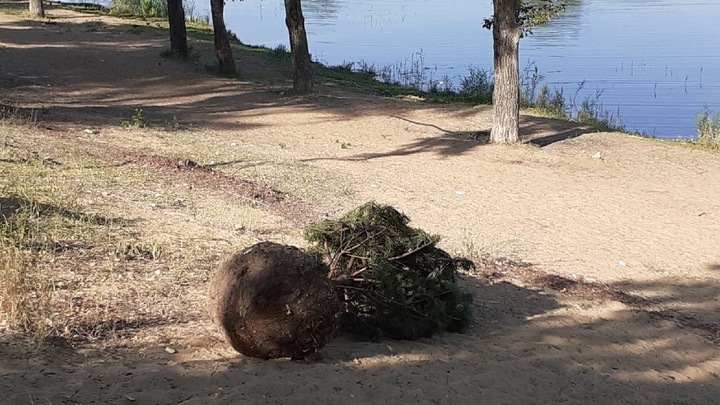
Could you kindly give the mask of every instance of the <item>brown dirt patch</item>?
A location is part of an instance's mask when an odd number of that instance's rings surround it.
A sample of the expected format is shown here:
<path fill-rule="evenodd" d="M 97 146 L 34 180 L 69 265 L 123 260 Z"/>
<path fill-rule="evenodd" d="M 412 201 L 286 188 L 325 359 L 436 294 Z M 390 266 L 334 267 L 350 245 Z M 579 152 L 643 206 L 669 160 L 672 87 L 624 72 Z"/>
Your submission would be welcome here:
<path fill-rule="evenodd" d="M 216 171 L 211 167 L 201 165 L 189 159 L 181 160 L 161 156 L 133 155 L 125 152 L 122 165 L 126 164 L 151 168 L 159 174 L 189 183 L 191 187 L 200 187 L 221 190 L 228 193 L 232 193 L 235 197 L 249 201 L 255 207 L 267 209 L 299 224 L 306 223 L 317 216 L 308 205 L 288 199 L 286 195 L 268 185 L 259 184 L 253 181 L 229 175 Z"/>

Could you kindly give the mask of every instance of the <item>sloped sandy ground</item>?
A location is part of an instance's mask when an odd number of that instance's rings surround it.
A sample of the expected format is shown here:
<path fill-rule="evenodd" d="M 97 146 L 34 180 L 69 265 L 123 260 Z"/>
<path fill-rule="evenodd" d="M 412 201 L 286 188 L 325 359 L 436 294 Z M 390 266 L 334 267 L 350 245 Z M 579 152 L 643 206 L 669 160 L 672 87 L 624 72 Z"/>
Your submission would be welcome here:
<path fill-rule="evenodd" d="M 444 248 L 491 263 L 462 281 L 475 295 L 475 323 L 466 335 L 448 334 L 417 342 L 361 343 L 342 336 L 325 348 L 317 362 L 260 361 L 236 355 L 225 346 L 204 314 L 204 283 L 186 286 L 181 298 L 170 294 L 171 305 L 185 314 L 172 321 L 138 323 L 124 333 L 89 343 L 57 341 L 50 349 L 30 355 L 14 340 L 4 339 L 0 351 L 0 403 L 103 404 L 367 403 L 492 404 L 544 403 L 709 404 L 717 402 L 720 351 L 718 347 L 720 246 L 720 159 L 717 154 L 620 134 L 597 133 L 560 122 L 525 115 L 522 133 L 542 146 L 485 146 L 482 132 L 491 126 L 488 107 L 462 108 L 393 100 L 321 86 L 315 96 L 300 98 L 286 95 L 282 83 L 252 81 L 268 67 L 255 59 L 239 60 L 248 82 L 215 78 L 202 72 L 202 64 L 212 62 L 211 43 L 194 42 L 198 65 L 158 57 L 166 45 L 166 36 L 122 20 L 49 8 L 49 24 L 0 14 L 0 102 L 24 109 L 35 108 L 37 125 L 0 131 L 7 149 L 17 146 L 59 159 L 81 152 L 109 162 L 127 162 L 158 177 L 153 184 L 193 203 L 193 212 L 141 204 L 141 190 L 106 190 L 119 216 L 141 223 L 142 233 L 173 246 L 195 246 L 216 262 L 223 254 L 262 239 L 302 245 L 299 229 L 310 221 L 337 214 L 371 199 L 398 206 L 417 226 L 442 235 Z M 247 178 L 290 193 L 290 204 L 273 204 L 262 191 L 238 195 L 234 181 Z M 182 176 L 147 156 L 196 162 L 226 177 Z M 154 125 L 150 129 L 127 131 L 118 125 L 132 116 L 138 107 Z M 529 273 L 561 275 L 563 283 L 538 283 Z M 574 280 L 590 292 L 573 295 Z M 633 300 L 598 292 L 632 293 Z M 503 266 L 508 259 L 533 266 Z"/>

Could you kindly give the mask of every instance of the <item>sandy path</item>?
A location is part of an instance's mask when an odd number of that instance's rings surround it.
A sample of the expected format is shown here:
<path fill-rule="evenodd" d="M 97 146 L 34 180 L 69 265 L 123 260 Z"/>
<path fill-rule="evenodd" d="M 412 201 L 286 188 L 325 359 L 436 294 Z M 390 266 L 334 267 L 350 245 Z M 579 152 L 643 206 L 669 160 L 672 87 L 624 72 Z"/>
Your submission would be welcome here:
<path fill-rule="evenodd" d="M 714 285 L 720 262 L 720 188 L 715 180 L 720 178 L 720 161 L 716 154 L 668 145 L 658 141 L 607 133 L 588 134 L 541 148 L 526 146 L 512 147 L 483 145 L 473 140 L 460 140 L 445 131 L 460 133 L 474 130 L 477 120 L 467 120 L 463 110 L 428 108 L 393 110 L 391 104 L 382 107 L 388 115 L 361 117 L 339 124 L 337 114 L 311 115 L 304 111 L 284 110 L 284 121 L 277 120 L 274 114 L 247 117 L 245 122 L 257 125 L 243 134 L 247 142 L 264 143 L 273 133 L 273 142 L 287 143 L 290 157 L 345 173 L 352 178 L 358 193 L 348 205 L 371 199 L 393 204 L 406 212 L 419 226 L 442 235 L 448 248 L 467 254 L 473 247 L 483 253 L 529 262 L 546 271 L 615 285 L 651 296 L 698 306 L 711 315 L 718 307 L 719 288 Z M 338 146 L 337 140 L 352 144 L 346 150 Z"/>

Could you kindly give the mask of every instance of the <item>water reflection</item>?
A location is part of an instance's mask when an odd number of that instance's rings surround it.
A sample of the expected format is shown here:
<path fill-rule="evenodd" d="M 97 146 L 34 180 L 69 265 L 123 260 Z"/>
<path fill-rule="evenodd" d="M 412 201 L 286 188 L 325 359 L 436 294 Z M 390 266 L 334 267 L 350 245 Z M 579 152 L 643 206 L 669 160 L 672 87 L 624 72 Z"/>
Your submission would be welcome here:
<path fill-rule="evenodd" d="M 585 12 L 581 1 L 567 1 L 567 6 L 561 17 L 552 19 L 543 26 L 534 28 L 532 32 L 533 41 L 536 46 L 541 46 L 545 47 L 554 46 L 564 47 L 569 46 L 576 46 L 579 42 L 583 23 L 582 19 Z M 520 48 L 527 46 L 527 41 L 523 41 Z"/>
<path fill-rule="evenodd" d="M 571 91 L 584 81 L 588 93 L 602 88 L 605 107 L 613 111 L 618 110 L 628 130 L 635 130 L 664 137 L 688 136 L 694 133 L 695 116 L 705 106 L 715 109 L 720 108 L 720 44 L 716 41 L 697 40 L 711 36 L 712 27 L 720 16 L 720 10 L 711 1 L 704 1 L 680 4 L 672 1 L 641 1 L 585 0 L 579 8 L 579 13 L 569 13 L 525 40 L 521 47 L 521 55 L 536 61 L 546 72 L 546 78 L 551 84 Z M 566 31 L 568 27 L 556 25 L 567 18 L 571 20 L 572 32 L 578 34 L 563 40 L 556 34 L 548 41 L 546 34 Z"/>
<path fill-rule="evenodd" d="M 307 19 L 314 20 L 317 25 L 328 25 L 333 24 L 338 20 L 340 12 L 342 8 L 341 2 L 336 0 L 304 0 L 302 4 L 304 13 Z"/>

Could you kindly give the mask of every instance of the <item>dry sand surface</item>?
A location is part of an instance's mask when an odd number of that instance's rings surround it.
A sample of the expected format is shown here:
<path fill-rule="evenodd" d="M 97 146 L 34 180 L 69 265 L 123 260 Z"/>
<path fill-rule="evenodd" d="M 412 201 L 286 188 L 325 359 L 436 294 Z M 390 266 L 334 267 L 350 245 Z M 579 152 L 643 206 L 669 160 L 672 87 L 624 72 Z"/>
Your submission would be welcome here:
<path fill-rule="evenodd" d="M 720 154 L 617 133 L 603 133 L 544 118 L 523 115 L 522 134 L 536 143 L 501 147 L 482 142 L 491 120 L 489 107 L 473 108 L 388 99 L 321 85 L 312 97 L 289 96 L 283 83 L 226 80 L 205 74 L 200 66 L 213 60 L 212 43 L 192 41 L 200 58 L 197 64 L 159 58 L 167 37 L 123 20 L 48 7 L 48 22 L 0 13 L 0 103 L 41 111 L 32 130 L 12 129 L 0 133 L 7 148 L 16 144 L 61 159 L 73 144 L 95 156 L 159 172 L 158 180 L 194 204 L 192 218 L 179 209 L 148 204 L 132 191 L 104 190 L 104 197 L 116 195 L 117 215 L 141 223 L 142 231 L 169 245 L 213 251 L 207 266 L 217 266 L 222 255 L 263 239 L 303 246 L 300 230 L 308 222 L 339 214 L 368 200 L 391 204 L 410 216 L 413 225 L 443 236 L 442 247 L 454 253 L 473 256 L 485 264 L 461 281 L 474 294 L 474 325 L 464 334 L 445 334 L 419 341 L 358 342 L 342 335 L 329 344 L 313 362 L 265 361 L 239 356 L 226 346 L 204 312 L 205 284 L 187 285 L 175 299 L 176 322 L 148 322 L 111 338 L 77 343 L 59 341 L 45 350 L 30 355 L 14 339 L 0 339 L 0 404 L 315 404 L 551 404 L 715 404 L 720 394 Z M 274 204 L 261 189 L 248 196 L 231 192 L 245 177 L 289 193 L 288 202 Z M 188 129 L 168 132 L 156 128 L 125 131 L 118 123 L 131 117 L 137 107 L 152 121 Z M 193 161 L 214 172 L 209 178 L 181 172 L 179 166 L 162 172 L 164 162 Z M 254 60 L 237 60 L 248 78 L 267 68 Z M 127 306 L 145 302 L 140 294 Z M 18 2 L 4 1 L 0 7 L 18 6 Z"/>

